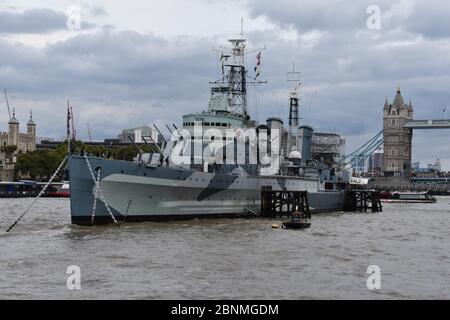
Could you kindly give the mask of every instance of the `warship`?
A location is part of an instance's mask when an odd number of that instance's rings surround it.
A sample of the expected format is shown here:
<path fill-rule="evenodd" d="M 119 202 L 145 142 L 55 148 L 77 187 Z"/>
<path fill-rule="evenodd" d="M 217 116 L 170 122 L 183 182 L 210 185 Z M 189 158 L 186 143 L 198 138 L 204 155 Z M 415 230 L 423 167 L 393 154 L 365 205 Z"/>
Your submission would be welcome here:
<path fill-rule="evenodd" d="M 346 180 L 337 167 L 328 167 L 311 158 L 312 127 L 299 124 L 299 84 L 290 91 L 289 102 L 289 122 L 288 131 L 283 125 L 283 120 L 277 117 L 271 117 L 261 125 L 251 118 L 247 106 L 247 84 L 258 83 L 261 51 L 258 53 L 254 76 L 250 76 L 245 64 L 246 40 L 242 37 L 228 40 L 230 46 L 222 52 L 219 62 L 222 75 L 218 80 L 211 82 L 210 97 L 207 110 L 183 115 L 181 128 L 174 127 L 171 137 L 163 142 L 160 147 L 151 137 L 147 137 L 152 145 L 157 147 L 157 152 L 140 154 L 132 161 L 114 160 L 82 154 L 68 154 L 68 168 L 70 187 L 71 220 L 73 224 L 88 225 L 123 221 L 148 221 L 215 217 L 248 216 L 258 215 L 261 203 L 261 190 L 278 190 L 307 191 L 311 213 L 342 210 L 344 203 Z"/>

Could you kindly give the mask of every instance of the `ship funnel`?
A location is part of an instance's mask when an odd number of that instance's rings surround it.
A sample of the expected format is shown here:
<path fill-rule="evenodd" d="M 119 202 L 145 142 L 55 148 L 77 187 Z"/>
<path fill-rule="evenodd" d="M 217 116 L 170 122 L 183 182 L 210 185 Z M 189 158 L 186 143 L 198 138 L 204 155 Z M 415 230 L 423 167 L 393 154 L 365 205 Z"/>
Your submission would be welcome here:
<path fill-rule="evenodd" d="M 313 132 L 313 128 L 309 126 L 301 126 L 299 129 L 299 151 L 301 152 L 301 156 L 304 163 L 305 163 L 312 160 L 311 151 L 311 147 Z"/>
<path fill-rule="evenodd" d="M 283 122 L 280 118 L 276 117 L 271 117 L 266 120 L 267 125 L 271 130 L 273 129 L 278 130 L 276 129 L 280 130 L 280 134 L 283 126 Z"/>

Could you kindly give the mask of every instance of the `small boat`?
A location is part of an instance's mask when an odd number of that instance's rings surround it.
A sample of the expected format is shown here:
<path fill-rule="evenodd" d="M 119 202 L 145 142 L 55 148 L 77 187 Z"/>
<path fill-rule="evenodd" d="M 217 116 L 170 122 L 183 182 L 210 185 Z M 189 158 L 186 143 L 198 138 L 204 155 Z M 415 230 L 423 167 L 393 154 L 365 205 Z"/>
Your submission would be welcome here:
<path fill-rule="evenodd" d="M 434 203 L 437 201 L 436 198 L 427 192 L 395 192 L 391 193 L 389 192 L 381 193 L 381 201 L 391 203 Z"/>
<path fill-rule="evenodd" d="M 64 182 L 63 185 L 57 188 L 50 189 L 46 194 L 46 195 L 44 196 L 49 197 L 70 198 L 70 187 L 68 182 Z"/>
<path fill-rule="evenodd" d="M 295 212 L 291 214 L 291 220 L 286 222 L 282 222 L 283 229 L 302 229 L 309 228 L 311 224 L 307 222 L 307 217 L 305 213 L 301 212 Z"/>

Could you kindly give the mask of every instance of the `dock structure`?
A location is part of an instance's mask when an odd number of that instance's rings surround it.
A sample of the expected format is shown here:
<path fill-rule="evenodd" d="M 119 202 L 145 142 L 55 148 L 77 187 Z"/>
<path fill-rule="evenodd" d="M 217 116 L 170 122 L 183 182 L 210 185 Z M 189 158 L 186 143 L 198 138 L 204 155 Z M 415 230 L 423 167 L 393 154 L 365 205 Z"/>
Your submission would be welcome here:
<path fill-rule="evenodd" d="M 277 217 L 290 216 L 294 212 L 303 212 L 309 218 L 311 218 L 311 215 L 309 207 L 307 191 L 291 191 L 285 190 L 279 191 L 261 189 L 261 217 Z"/>
<path fill-rule="evenodd" d="M 382 207 L 380 197 L 380 192 L 371 190 L 350 190 L 346 192 L 345 202 L 345 206 L 344 210 L 350 212 L 366 212 L 370 210 L 372 212 L 382 212 Z"/>

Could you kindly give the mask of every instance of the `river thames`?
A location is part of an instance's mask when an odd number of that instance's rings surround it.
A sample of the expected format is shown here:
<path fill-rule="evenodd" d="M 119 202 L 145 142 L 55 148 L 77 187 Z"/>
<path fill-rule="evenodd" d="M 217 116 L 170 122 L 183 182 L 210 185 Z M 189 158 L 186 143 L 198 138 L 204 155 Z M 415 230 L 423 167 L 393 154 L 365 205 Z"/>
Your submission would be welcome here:
<path fill-rule="evenodd" d="M 311 229 L 296 231 L 271 228 L 271 224 L 280 220 L 255 219 L 214 219 L 168 222 L 126 223 L 105 226 L 83 227 L 70 225 L 69 199 L 40 199 L 34 207 L 10 233 L 4 232 L 33 199 L 0 199 L 0 298 L 7 299 L 450 299 L 450 197 L 438 197 L 438 202 L 433 204 L 385 204 L 382 213 L 340 213 L 313 215 Z M 69 266 L 79 266 L 81 289 L 69 290 L 66 282 L 70 274 L 66 273 Z M 369 290 L 367 284 L 369 266 L 379 266 L 381 288 Z"/>

